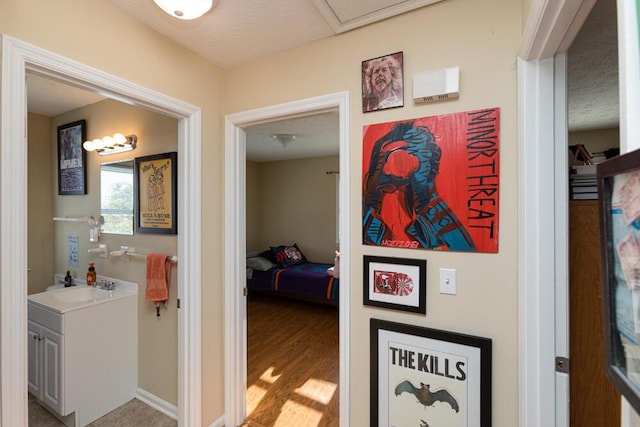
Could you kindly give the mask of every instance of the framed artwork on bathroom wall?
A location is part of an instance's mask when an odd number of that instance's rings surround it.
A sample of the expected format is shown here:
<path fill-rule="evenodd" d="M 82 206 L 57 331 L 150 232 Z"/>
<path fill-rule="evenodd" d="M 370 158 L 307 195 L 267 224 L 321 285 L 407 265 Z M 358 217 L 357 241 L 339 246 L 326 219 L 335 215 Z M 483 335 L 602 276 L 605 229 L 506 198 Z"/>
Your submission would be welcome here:
<path fill-rule="evenodd" d="M 373 256 L 364 255 L 363 304 L 373 306 L 417 313 L 426 314 L 426 271 L 427 261 L 423 259 L 413 259 Z"/>
<path fill-rule="evenodd" d="M 58 195 L 83 195 L 87 194 L 86 153 L 83 149 L 83 143 L 86 138 L 86 120 L 81 120 L 58 126 L 57 131 L 58 159 Z"/>
<path fill-rule="evenodd" d="M 171 152 L 135 158 L 134 177 L 134 204 L 136 232 L 143 233 L 177 234 L 177 152 Z"/>

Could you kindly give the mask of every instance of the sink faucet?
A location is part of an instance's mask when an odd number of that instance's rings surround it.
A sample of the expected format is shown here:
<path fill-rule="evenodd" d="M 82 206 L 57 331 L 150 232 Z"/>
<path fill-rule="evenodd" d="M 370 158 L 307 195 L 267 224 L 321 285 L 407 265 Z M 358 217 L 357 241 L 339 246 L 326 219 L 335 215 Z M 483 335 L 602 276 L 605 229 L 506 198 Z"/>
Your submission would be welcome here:
<path fill-rule="evenodd" d="M 115 282 L 101 279 L 92 285 L 95 287 L 98 287 L 110 291 L 115 289 Z"/>

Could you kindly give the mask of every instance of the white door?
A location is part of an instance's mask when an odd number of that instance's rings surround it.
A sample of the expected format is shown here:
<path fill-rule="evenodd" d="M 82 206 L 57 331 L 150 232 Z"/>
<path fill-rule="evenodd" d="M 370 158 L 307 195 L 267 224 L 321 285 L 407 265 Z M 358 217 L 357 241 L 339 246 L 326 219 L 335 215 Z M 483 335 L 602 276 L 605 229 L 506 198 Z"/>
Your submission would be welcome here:
<path fill-rule="evenodd" d="M 28 347 L 28 390 L 39 399 L 41 398 L 40 394 L 41 388 L 41 357 L 42 359 L 41 350 L 41 342 L 40 331 L 41 327 L 30 321 L 28 323 L 28 339 L 27 343 Z"/>
<path fill-rule="evenodd" d="M 41 398 L 44 403 L 62 415 L 67 415 L 62 413 L 63 407 L 63 398 L 62 394 L 63 386 L 62 382 L 63 378 L 62 366 L 64 337 L 56 332 L 43 327 L 41 330 L 42 360 L 42 394 Z"/>

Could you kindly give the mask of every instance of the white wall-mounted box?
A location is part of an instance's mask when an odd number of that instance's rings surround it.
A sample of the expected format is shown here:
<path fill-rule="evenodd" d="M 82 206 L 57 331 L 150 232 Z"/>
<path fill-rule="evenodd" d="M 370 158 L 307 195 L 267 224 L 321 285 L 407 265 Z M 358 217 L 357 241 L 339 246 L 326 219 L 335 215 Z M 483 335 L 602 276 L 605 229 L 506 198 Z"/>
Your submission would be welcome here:
<path fill-rule="evenodd" d="M 434 70 L 413 75 L 413 98 L 415 103 L 428 102 L 433 102 L 457 98 L 459 97 L 459 75 L 460 71 L 458 66 L 454 67 Z"/>

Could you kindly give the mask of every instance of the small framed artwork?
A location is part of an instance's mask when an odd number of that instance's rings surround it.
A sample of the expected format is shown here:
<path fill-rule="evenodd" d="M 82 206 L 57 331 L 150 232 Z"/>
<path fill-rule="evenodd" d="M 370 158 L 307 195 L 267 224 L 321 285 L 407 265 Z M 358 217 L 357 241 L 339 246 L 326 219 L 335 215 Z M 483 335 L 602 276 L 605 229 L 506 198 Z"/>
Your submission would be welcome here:
<path fill-rule="evenodd" d="M 362 93 L 363 113 L 397 107 L 404 107 L 403 62 L 403 51 L 367 60 L 362 61 Z"/>
<path fill-rule="evenodd" d="M 372 256 L 364 255 L 364 277 L 363 304 L 368 305 L 405 311 L 426 314 L 426 260 Z"/>
<path fill-rule="evenodd" d="M 136 233 L 152 233 L 177 234 L 177 152 L 171 152 L 162 154 L 136 158 L 134 170 L 134 207 L 136 219 Z"/>
<path fill-rule="evenodd" d="M 63 125 L 57 127 L 58 157 L 58 195 L 83 195 L 87 194 L 86 153 L 83 149 L 83 143 L 86 137 L 86 120 L 80 120 L 75 122 Z"/>
<path fill-rule="evenodd" d="M 371 427 L 409 426 L 490 427 L 492 421 L 491 396 L 492 390 L 491 375 L 492 343 L 491 339 L 374 319 L 370 319 L 371 362 L 370 413 Z"/>
<path fill-rule="evenodd" d="M 603 314 L 606 373 L 613 384 L 633 407 L 636 411 L 640 411 L 640 237 L 640 150 L 638 150 L 609 159 L 597 165 L 599 201 L 603 293 Z"/>

